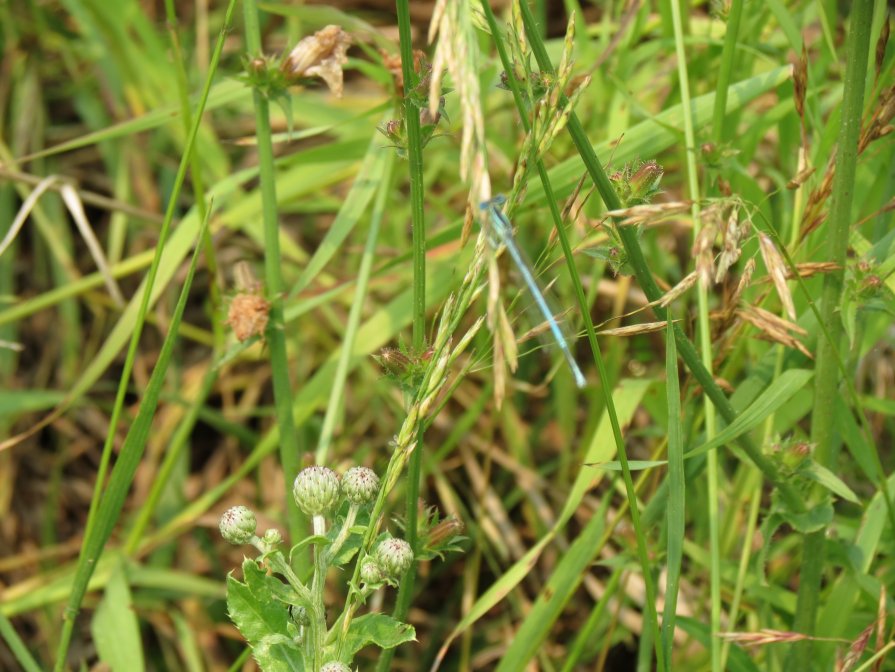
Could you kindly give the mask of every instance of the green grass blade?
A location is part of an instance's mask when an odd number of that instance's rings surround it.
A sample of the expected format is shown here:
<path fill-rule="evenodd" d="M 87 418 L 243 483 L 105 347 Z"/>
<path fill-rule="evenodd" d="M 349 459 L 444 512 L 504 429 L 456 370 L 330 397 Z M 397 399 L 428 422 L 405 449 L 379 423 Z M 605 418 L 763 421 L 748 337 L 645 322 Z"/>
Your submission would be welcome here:
<path fill-rule="evenodd" d="M 548 636 L 553 625 L 560 617 L 564 607 L 578 588 L 585 575 L 602 549 L 600 541 L 605 532 L 607 510 L 610 499 L 606 498 L 603 503 L 568 549 L 564 551 L 561 559 L 525 619 L 516 631 L 511 643 L 502 656 L 497 668 L 498 672 L 505 672 L 524 669 L 537 653 Z"/>
<path fill-rule="evenodd" d="M 24 672 L 41 672 L 42 668 L 37 662 L 28 648 L 19 636 L 12 624 L 6 616 L 0 613 L 0 635 L 6 643 Z"/>
<path fill-rule="evenodd" d="M 667 573 L 665 599 L 661 632 L 662 642 L 665 652 L 666 669 L 671 670 L 672 651 L 676 620 L 677 601 L 680 582 L 685 530 L 685 485 L 683 430 L 681 424 L 680 396 L 676 344 L 670 322 L 666 332 L 666 388 L 668 419 L 668 484 L 666 545 L 666 565 Z"/>
<path fill-rule="evenodd" d="M 686 460 L 705 453 L 721 446 L 732 442 L 754 428 L 766 418 L 773 413 L 807 385 L 814 375 L 813 370 L 799 369 L 790 369 L 783 372 L 777 380 L 767 389 L 729 425 L 722 430 L 712 439 L 689 451 L 684 456 Z"/>
<path fill-rule="evenodd" d="M 504 572 L 499 578 L 485 593 L 481 595 L 451 632 L 439 651 L 438 658 L 443 657 L 453 640 L 473 625 L 506 597 L 529 573 L 542 552 L 569 520 L 578 508 L 585 494 L 593 488 L 599 480 L 590 470 L 582 469 L 553 528 L 546 534 L 521 558 Z M 624 379 L 611 396 L 615 400 L 619 423 L 623 426 L 629 423 L 643 396 L 653 381 L 638 379 Z M 610 456 L 615 444 L 612 440 L 612 428 L 606 413 L 604 412 L 588 449 L 584 462 L 596 460 L 607 451 Z"/>
<path fill-rule="evenodd" d="M 379 182 L 384 172 L 386 164 L 393 153 L 391 150 L 383 148 L 381 138 L 373 137 L 369 145 L 361 167 L 343 204 L 319 245 L 289 293 L 290 296 L 295 296 L 307 287 L 330 261 L 367 211 L 375 193 L 380 186 Z"/>
<path fill-rule="evenodd" d="M 126 436 L 118 458 L 112 471 L 107 485 L 95 509 L 93 525 L 89 525 L 82 547 L 65 613 L 66 619 L 56 661 L 56 669 L 61 670 L 64 666 L 74 620 L 88 587 L 88 583 L 121 511 L 148 438 L 155 410 L 172 354 L 178 330 L 186 304 L 199 253 L 198 244 L 195 249 L 189 271 L 171 320 L 170 328 L 163 345 L 138 412 Z M 204 232 L 207 221 L 200 231 L 200 237 Z"/>

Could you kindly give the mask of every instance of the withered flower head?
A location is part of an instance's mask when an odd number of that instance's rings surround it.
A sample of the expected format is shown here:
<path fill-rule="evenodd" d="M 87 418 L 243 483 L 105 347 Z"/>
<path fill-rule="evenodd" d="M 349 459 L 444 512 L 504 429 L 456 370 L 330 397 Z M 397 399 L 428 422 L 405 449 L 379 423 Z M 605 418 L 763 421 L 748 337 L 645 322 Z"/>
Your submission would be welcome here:
<path fill-rule="evenodd" d="M 338 25 L 329 25 L 312 35 L 304 38 L 295 46 L 281 66 L 284 72 L 291 78 L 295 79 L 315 77 L 322 79 L 336 96 L 341 96 L 343 91 L 343 74 L 342 67 L 347 61 L 347 51 L 351 43 L 351 36 Z"/>
<path fill-rule="evenodd" d="M 237 339 L 242 343 L 255 335 L 263 336 L 268 323 L 270 304 L 262 296 L 251 293 L 235 295 L 231 301 L 226 322 L 232 329 Z"/>

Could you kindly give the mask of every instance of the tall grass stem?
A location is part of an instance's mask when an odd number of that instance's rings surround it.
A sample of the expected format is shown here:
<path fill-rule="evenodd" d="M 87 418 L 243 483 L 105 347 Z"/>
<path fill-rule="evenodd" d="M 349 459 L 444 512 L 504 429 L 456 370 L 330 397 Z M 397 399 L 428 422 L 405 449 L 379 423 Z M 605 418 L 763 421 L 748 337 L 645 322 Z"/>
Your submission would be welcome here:
<path fill-rule="evenodd" d="M 872 0 L 856 0 L 852 6 L 847 38 L 844 86 L 830 208 L 826 224 L 827 260 L 838 264 L 839 270 L 826 274 L 822 285 L 820 319 L 831 338 L 818 340 L 814 407 L 811 420 L 811 440 L 816 446 L 814 458 L 821 466 L 835 470 L 833 460 L 836 454 L 836 437 L 833 425 L 835 405 L 840 383 L 837 345 L 841 339 L 843 330 L 839 309 L 844 287 L 844 270 L 848 248 L 857 159 L 857 147 L 861 126 L 873 4 Z M 804 537 L 799 587 L 793 629 L 799 633 L 813 634 L 824 566 L 826 527 Z M 813 648 L 809 639 L 795 644 L 787 660 L 786 669 L 790 672 L 811 668 Z"/>
<path fill-rule="evenodd" d="M 269 321 L 266 335 L 270 358 L 276 417 L 279 428 L 279 453 L 281 466 L 287 483 L 297 475 L 300 463 L 298 442 L 292 411 L 292 388 L 289 374 L 290 366 L 287 351 L 282 299 L 284 288 L 279 241 L 279 222 L 277 209 L 276 182 L 269 108 L 269 102 L 259 89 L 253 90 L 262 213 L 262 223 L 264 234 L 265 289 L 270 305 Z M 245 0 L 243 4 L 246 49 L 250 57 L 261 56 L 262 50 L 258 10 L 255 0 Z M 287 488 L 285 496 L 287 522 L 291 538 L 299 539 L 304 537 L 303 518 L 291 495 L 291 489 Z M 304 554 L 297 554 L 297 558 L 303 558 Z"/>

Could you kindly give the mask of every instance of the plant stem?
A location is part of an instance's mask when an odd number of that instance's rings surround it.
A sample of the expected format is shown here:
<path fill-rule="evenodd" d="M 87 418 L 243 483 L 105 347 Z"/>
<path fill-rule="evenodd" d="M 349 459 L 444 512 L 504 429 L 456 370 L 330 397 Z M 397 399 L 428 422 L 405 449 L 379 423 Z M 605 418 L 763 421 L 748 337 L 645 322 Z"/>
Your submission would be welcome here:
<path fill-rule="evenodd" d="M 274 396 L 279 434 L 280 460 L 287 484 L 298 471 L 299 461 L 297 438 L 292 413 L 292 395 L 286 346 L 282 296 L 284 291 L 281 269 L 275 175 L 268 99 L 256 88 L 253 92 L 255 112 L 256 131 L 265 251 L 265 290 L 270 303 L 269 324 L 265 335 L 269 349 Z M 255 0 L 244 0 L 245 39 L 247 52 L 253 56 L 261 55 L 261 37 L 258 13 Z M 302 516 L 287 488 L 286 509 L 290 538 L 299 539 L 303 534 Z"/>
<path fill-rule="evenodd" d="M 712 670 L 721 670 L 721 641 L 719 637 L 721 610 L 721 572 L 718 488 L 719 478 L 718 451 L 711 451 L 707 456 L 707 484 L 710 572 L 710 649 Z M 684 122 L 685 140 L 684 154 L 687 171 L 689 197 L 693 202 L 691 209 L 694 242 L 703 229 L 699 204 L 700 194 L 696 163 L 696 145 L 690 101 L 689 79 L 680 4 L 679 0 L 670 0 Z M 712 348 L 708 301 L 708 287 L 700 279 L 696 288 L 698 308 L 697 324 L 701 354 L 701 363 L 707 372 L 712 376 Z M 716 417 L 713 403 L 708 395 L 703 395 L 706 439 L 711 440 L 716 433 Z M 716 128 L 720 127 L 724 117 L 718 118 L 719 106 L 723 113 L 725 103 L 716 96 L 715 119 Z M 726 100 L 726 80 L 723 86 Z"/>
<path fill-rule="evenodd" d="M 402 71 L 404 85 L 403 98 L 405 128 L 407 133 L 412 236 L 413 274 L 413 330 L 412 341 L 414 356 L 421 355 L 425 347 L 426 313 L 425 288 L 426 254 L 422 144 L 420 127 L 419 110 L 411 94 L 417 84 L 412 45 L 409 0 L 396 0 Z M 420 488 L 421 464 L 424 428 L 420 422 L 416 438 L 416 448 L 411 455 L 408 465 L 405 501 L 406 519 L 405 534 L 416 558 L 418 554 L 418 503 Z M 416 560 L 402 576 L 393 616 L 402 621 L 409 610 L 415 582 Z M 381 655 L 377 670 L 388 670 L 394 649 L 386 649 Z"/>
<path fill-rule="evenodd" d="M 828 251 L 826 260 L 837 264 L 840 270 L 826 274 L 823 280 L 820 311 L 822 324 L 830 335 L 830 339 L 819 339 L 818 343 L 811 439 L 816 446 L 814 459 L 822 466 L 832 470 L 835 454 L 834 409 L 840 381 L 836 346 L 841 340 L 843 329 L 838 310 L 844 286 L 844 268 L 847 254 L 857 157 L 857 144 L 861 126 L 872 9 L 872 0 L 856 0 L 852 6 L 846 50 L 846 64 L 843 98 L 830 208 L 827 224 Z M 805 536 L 798 594 L 793 631 L 813 635 L 823 570 L 826 528 Z M 787 660 L 786 669 L 791 671 L 809 669 L 813 660 L 811 640 L 795 644 Z"/>
<path fill-rule="evenodd" d="M 323 663 L 321 656 L 324 646 L 324 638 L 326 633 L 325 614 L 323 599 L 323 590 L 325 575 L 325 565 L 322 559 L 323 553 L 315 549 L 315 561 L 314 576 L 311 591 L 304 585 L 292 569 L 282 552 L 278 551 L 266 554 L 266 560 L 272 571 L 281 574 L 297 594 L 302 605 L 306 610 L 309 621 L 308 628 L 308 636 L 304 645 L 305 659 L 311 661 L 311 672 L 317 672 Z M 267 550 L 256 536 L 252 543 L 263 553 Z M 320 580 L 318 581 L 319 566 L 323 567 Z"/>

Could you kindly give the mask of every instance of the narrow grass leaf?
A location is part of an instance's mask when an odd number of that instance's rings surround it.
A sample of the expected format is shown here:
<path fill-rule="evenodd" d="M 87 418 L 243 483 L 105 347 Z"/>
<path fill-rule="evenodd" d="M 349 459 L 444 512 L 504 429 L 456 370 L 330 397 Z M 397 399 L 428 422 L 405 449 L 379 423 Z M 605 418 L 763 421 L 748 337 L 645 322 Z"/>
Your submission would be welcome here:
<path fill-rule="evenodd" d="M 631 472 L 655 468 L 668 464 L 668 460 L 628 460 L 628 466 Z M 602 463 L 587 463 L 583 466 L 611 471 L 620 472 L 622 469 L 619 461 L 613 459 L 613 461 Z"/>
<path fill-rule="evenodd" d="M 605 498 L 603 504 L 564 554 L 512 639 L 497 668 L 498 672 L 524 669 L 537 653 L 548 636 L 553 625 L 561 615 L 563 609 L 578 587 L 602 548 L 599 542 L 605 532 L 606 510 L 610 499 Z"/>
<path fill-rule="evenodd" d="M 383 173 L 386 160 L 390 153 L 388 149 L 382 147 L 382 142 L 378 137 L 374 137 L 369 145 L 360 170 L 344 202 L 332 224 L 290 292 L 290 296 L 294 296 L 306 288 L 333 257 L 347 237 L 362 218 L 366 216 L 371 201 L 379 186 L 379 179 Z"/>
<path fill-rule="evenodd" d="M 96 510 L 95 523 L 88 528 L 88 534 L 84 539 L 66 610 L 66 618 L 73 619 L 77 613 L 96 564 L 119 516 L 147 441 L 156 408 L 188 298 L 198 259 L 200 247 L 197 242 L 184 285 L 172 316 L 169 330 L 152 373 L 137 415 L 126 436 L 105 491 Z M 196 239 L 200 240 L 207 227 L 207 218 Z"/>
<path fill-rule="evenodd" d="M 841 479 L 828 469 L 813 461 L 801 472 L 809 478 L 839 497 L 855 504 L 859 504 L 860 500 L 854 492 Z"/>
<path fill-rule="evenodd" d="M 656 381 L 648 378 L 623 379 L 612 393 L 618 416 L 619 425 L 624 428 L 630 421 L 635 411 L 649 388 Z M 582 461 L 585 464 L 606 464 L 617 454 L 608 415 L 604 412 L 597 429 L 591 439 Z M 587 492 L 597 486 L 603 475 L 590 469 L 582 469 L 577 476 L 560 516 L 560 521 L 568 520 L 578 507 Z"/>
<path fill-rule="evenodd" d="M 850 409 L 846 400 L 840 397 L 837 401 L 834 409 L 836 426 L 848 450 L 863 473 L 873 482 L 877 483 L 882 482 L 884 477 L 879 468 L 879 456 L 875 454 L 875 447 L 867 442 L 865 435 L 860 429 Z"/>
<path fill-rule="evenodd" d="M 804 388 L 813 376 L 814 371 L 803 369 L 791 369 L 782 373 L 752 404 L 736 417 L 735 421 L 718 433 L 713 439 L 686 453 L 684 458 L 689 459 L 733 441 L 756 426 L 790 399 L 800 390 Z"/>
<path fill-rule="evenodd" d="M 5 642 L 24 672 L 41 672 L 42 668 L 37 662 L 28 648 L 19 636 L 12 624 L 6 616 L 0 613 L 0 636 Z"/>
<path fill-rule="evenodd" d="M 677 614 L 677 601 L 680 582 L 685 532 L 685 496 L 684 445 L 681 415 L 678 364 L 676 344 L 673 330 L 670 323 L 666 330 L 666 385 L 668 428 L 668 458 L 667 540 L 666 555 L 667 575 L 664 610 L 661 629 L 662 643 L 666 653 L 665 662 L 671 670 L 672 650 Z"/>

